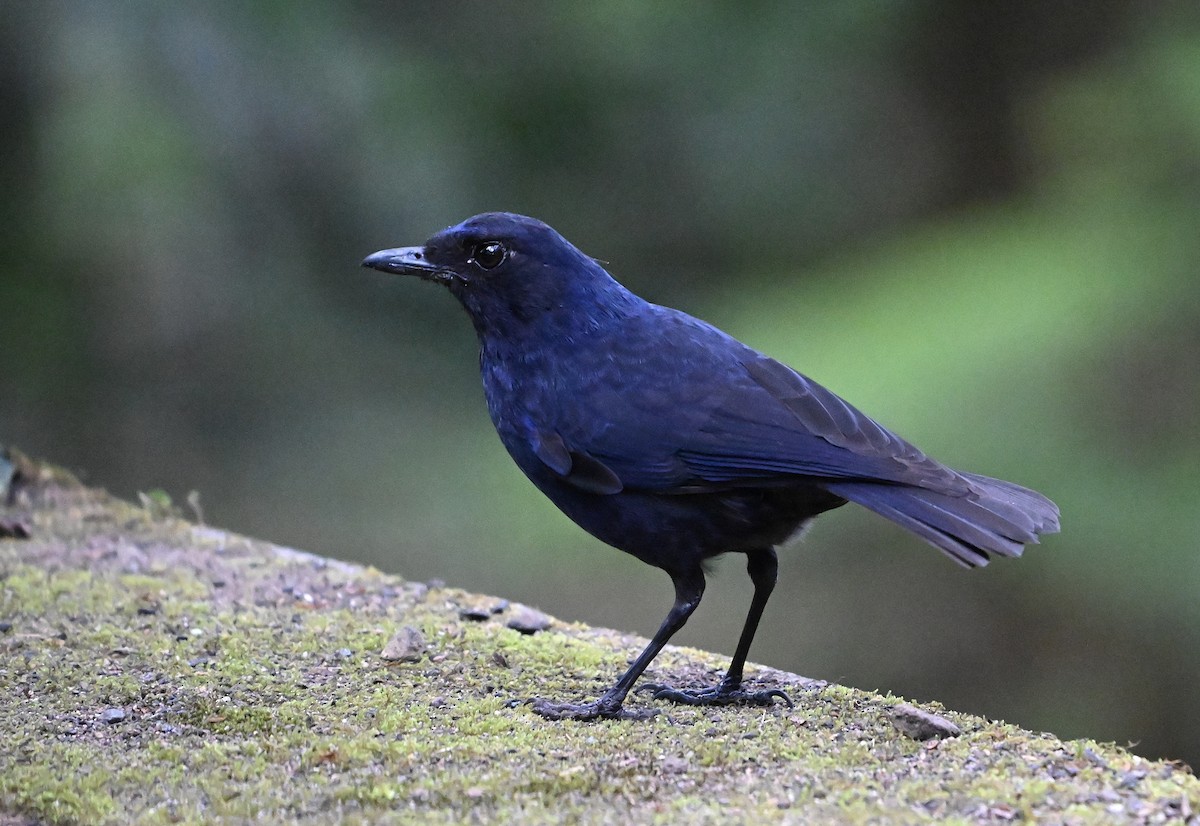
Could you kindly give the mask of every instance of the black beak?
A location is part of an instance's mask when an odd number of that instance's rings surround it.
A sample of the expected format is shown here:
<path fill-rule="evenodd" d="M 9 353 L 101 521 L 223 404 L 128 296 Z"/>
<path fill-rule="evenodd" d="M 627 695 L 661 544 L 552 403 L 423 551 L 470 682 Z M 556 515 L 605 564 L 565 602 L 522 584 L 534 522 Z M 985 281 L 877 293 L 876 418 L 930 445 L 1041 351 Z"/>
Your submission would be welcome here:
<path fill-rule="evenodd" d="M 424 247 L 405 247 L 382 250 L 371 254 L 362 261 L 362 266 L 389 273 L 413 275 L 429 280 L 444 280 L 452 273 L 429 262 L 426 257 Z"/>

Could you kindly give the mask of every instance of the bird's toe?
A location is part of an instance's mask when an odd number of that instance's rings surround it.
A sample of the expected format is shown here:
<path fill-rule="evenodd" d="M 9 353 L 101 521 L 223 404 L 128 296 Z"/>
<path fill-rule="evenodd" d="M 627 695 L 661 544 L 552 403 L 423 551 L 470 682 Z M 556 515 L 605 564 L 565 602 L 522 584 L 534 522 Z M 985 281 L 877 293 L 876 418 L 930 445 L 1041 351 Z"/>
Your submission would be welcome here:
<path fill-rule="evenodd" d="M 626 709 L 623 704 L 606 703 L 602 700 L 589 703 L 575 704 L 550 701 L 542 698 L 536 698 L 530 701 L 532 710 L 538 715 L 550 720 L 567 720 L 588 721 L 600 719 L 646 720 L 660 713 L 657 709 Z"/>
<path fill-rule="evenodd" d="M 778 689 L 771 689 L 760 691 L 746 691 L 740 688 L 731 688 L 723 684 L 702 689 L 680 689 L 658 683 L 649 683 L 641 685 L 637 690 L 651 692 L 653 699 L 673 702 L 686 705 L 703 706 L 747 705 L 763 707 L 773 705 L 776 699 L 782 700 L 789 708 L 795 707 L 792 701 L 786 693 Z"/>

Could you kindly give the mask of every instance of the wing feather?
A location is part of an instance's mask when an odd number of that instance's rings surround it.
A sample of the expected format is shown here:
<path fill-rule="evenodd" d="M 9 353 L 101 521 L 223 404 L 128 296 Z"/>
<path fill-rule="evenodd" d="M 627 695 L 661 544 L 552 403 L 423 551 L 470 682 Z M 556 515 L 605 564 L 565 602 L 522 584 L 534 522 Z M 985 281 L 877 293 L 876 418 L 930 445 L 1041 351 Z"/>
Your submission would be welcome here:
<path fill-rule="evenodd" d="M 558 419 L 575 425 L 562 430 L 563 452 L 584 454 L 610 471 L 624 488 L 665 492 L 727 488 L 735 483 L 770 486 L 801 476 L 811 481 L 869 481 L 912 485 L 958 496 L 972 489 L 966 479 L 891 432 L 818 383 L 696 319 L 658 307 L 660 315 L 637 322 L 655 325 L 652 336 L 633 331 L 616 344 L 599 370 L 570 380 L 579 383 L 564 398 L 589 400 L 587 409 L 572 410 Z M 661 376 L 654 386 L 629 386 L 630 374 Z M 626 342 L 661 341 L 661 346 L 647 352 Z M 558 450 L 547 464 L 561 473 L 562 457 Z M 627 374 L 622 365 L 634 365 Z"/>

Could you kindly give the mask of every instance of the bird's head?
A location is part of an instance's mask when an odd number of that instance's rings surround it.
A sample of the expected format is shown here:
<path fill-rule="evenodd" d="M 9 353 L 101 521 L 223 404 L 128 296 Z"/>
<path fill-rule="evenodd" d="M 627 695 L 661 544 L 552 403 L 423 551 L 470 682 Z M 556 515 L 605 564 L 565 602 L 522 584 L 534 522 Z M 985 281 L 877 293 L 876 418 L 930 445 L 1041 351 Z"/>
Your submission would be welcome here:
<path fill-rule="evenodd" d="M 570 327 L 576 324 L 593 325 L 601 319 L 620 312 L 636 298 L 617 283 L 597 262 L 580 251 L 551 227 L 538 220 L 510 213 L 495 212 L 479 214 L 432 236 L 423 246 L 388 249 L 369 255 L 362 265 L 385 272 L 411 275 L 443 284 L 459 299 L 471 317 L 480 336 L 526 332 L 536 326 Z"/>

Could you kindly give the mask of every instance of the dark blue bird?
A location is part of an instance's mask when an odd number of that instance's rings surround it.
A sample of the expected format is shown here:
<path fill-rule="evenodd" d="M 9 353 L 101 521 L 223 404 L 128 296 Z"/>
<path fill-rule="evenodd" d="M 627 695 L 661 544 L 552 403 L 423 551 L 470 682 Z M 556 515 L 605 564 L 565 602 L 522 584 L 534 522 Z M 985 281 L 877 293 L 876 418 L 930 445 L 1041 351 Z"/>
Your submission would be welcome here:
<path fill-rule="evenodd" d="M 579 705 L 537 700 L 533 709 L 550 718 L 642 717 L 654 713 L 624 710 L 623 702 L 639 676 L 695 609 L 705 588 L 705 560 L 730 552 L 744 553 L 755 593 L 726 678 L 716 686 L 695 691 L 650 685 L 656 698 L 691 704 L 770 704 L 781 691 L 748 692 L 741 687 L 745 658 L 776 579 L 776 548 L 822 512 L 854 501 L 916 534 L 967 568 L 984 565 L 992 554 L 1014 558 L 1040 534 L 1058 531 L 1058 508 L 1041 494 L 1008 482 L 951 469 L 932 459 L 809 378 L 680 311 L 649 303 L 624 288 L 599 264 L 541 221 L 509 213 L 485 213 L 440 232 L 422 246 L 383 250 L 365 258 L 364 266 L 441 283 L 462 303 L 474 325 L 480 345 L 480 366 L 489 412 L 503 444 L 527 477 L 571 519 L 597 538 L 669 573 L 675 588 L 675 603 L 649 645 L 615 685 L 594 702 Z"/>

